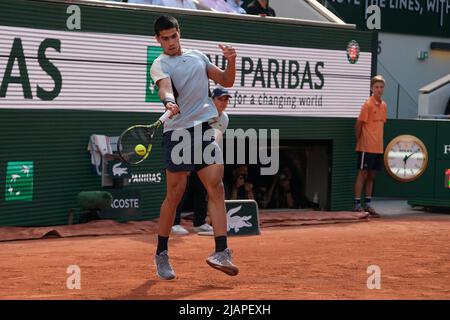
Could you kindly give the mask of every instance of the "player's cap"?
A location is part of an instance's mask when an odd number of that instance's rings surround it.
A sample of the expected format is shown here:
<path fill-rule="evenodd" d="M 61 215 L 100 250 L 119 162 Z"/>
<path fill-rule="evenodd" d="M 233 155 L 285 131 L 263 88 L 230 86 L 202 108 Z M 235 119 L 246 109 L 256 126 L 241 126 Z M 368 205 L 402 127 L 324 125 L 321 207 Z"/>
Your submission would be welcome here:
<path fill-rule="evenodd" d="M 212 98 L 219 97 L 227 96 L 231 98 L 231 95 L 230 95 L 228 90 L 222 87 L 218 87 L 214 89 L 212 93 Z"/>

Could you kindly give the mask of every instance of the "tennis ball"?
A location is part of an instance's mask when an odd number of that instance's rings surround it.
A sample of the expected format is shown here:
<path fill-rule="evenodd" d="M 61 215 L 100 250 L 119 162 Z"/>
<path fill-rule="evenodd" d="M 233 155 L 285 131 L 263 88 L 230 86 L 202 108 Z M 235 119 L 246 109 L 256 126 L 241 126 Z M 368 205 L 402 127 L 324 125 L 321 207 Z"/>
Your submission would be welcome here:
<path fill-rule="evenodd" d="M 136 145 L 135 149 L 135 153 L 140 156 L 144 156 L 145 155 L 147 151 L 145 146 L 141 144 L 137 144 L 139 145 Z"/>

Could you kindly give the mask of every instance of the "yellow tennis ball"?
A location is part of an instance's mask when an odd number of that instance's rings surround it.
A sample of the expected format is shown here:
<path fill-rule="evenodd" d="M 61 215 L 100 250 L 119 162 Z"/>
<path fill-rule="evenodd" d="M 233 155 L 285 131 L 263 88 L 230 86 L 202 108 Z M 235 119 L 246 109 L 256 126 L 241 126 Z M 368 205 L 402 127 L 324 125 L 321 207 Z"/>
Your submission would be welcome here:
<path fill-rule="evenodd" d="M 147 151 L 145 146 L 141 144 L 137 144 L 139 145 L 136 145 L 135 149 L 135 153 L 140 156 L 144 156 L 145 155 Z"/>

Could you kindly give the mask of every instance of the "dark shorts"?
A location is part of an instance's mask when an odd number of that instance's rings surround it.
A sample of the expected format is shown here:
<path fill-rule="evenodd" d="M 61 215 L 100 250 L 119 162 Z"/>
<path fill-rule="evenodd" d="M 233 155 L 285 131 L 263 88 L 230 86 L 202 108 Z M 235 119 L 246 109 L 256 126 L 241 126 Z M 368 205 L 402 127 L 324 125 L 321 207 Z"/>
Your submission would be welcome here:
<path fill-rule="evenodd" d="M 365 152 L 357 152 L 357 169 L 360 170 L 373 170 L 380 171 L 383 165 L 383 154 L 377 154 Z"/>
<path fill-rule="evenodd" d="M 223 163 L 223 157 L 221 149 L 215 141 L 214 132 L 208 123 L 205 122 L 197 126 L 188 129 L 169 131 L 164 133 L 162 143 L 164 155 L 164 163 L 167 170 L 172 172 L 189 171 L 198 171 L 209 165 L 216 163 Z M 204 134 L 208 131 L 206 135 Z"/>

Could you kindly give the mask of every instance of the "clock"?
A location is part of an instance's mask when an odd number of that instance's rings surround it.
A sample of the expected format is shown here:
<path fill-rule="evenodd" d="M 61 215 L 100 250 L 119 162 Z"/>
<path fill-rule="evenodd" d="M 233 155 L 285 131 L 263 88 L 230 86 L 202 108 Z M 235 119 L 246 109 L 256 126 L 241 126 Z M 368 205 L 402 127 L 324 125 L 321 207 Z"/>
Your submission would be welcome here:
<path fill-rule="evenodd" d="M 410 135 L 401 135 L 392 139 L 387 146 L 384 155 L 384 163 L 386 170 L 391 177 L 402 182 L 410 182 L 419 178 L 426 170 L 428 162 L 428 152 L 423 142 L 417 137 Z"/>

